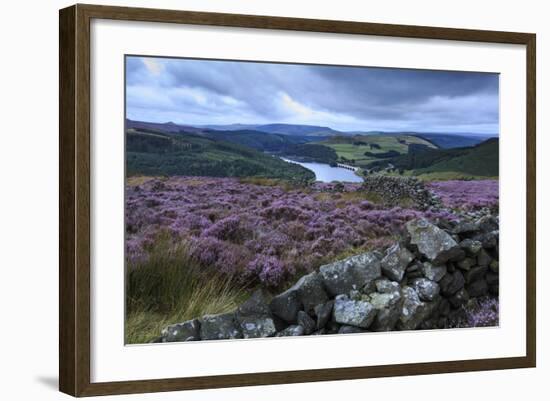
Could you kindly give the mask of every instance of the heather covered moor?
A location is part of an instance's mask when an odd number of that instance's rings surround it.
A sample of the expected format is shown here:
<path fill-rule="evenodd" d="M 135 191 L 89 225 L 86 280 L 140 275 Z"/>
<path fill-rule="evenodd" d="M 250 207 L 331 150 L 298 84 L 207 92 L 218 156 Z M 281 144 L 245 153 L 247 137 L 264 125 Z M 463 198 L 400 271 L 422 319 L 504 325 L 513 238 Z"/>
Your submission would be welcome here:
<path fill-rule="evenodd" d="M 420 210 L 398 206 L 389 208 L 371 201 L 369 194 L 362 191 L 361 184 L 346 184 L 339 188 L 336 184 L 317 183 L 305 188 L 288 188 L 273 183 L 256 184 L 232 178 L 192 177 L 172 177 L 165 179 L 152 178 L 131 181 L 127 188 L 126 213 L 126 249 L 128 261 L 132 264 L 147 260 L 157 241 L 166 240 L 175 244 L 185 243 L 191 257 L 202 269 L 226 274 L 244 282 L 254 282 L 276 287 L 297 273 L 309 272 L 324 263 L 355 252 L 388 245 L 401 235 L 406 222 L 419 217 L 445 222 L 457 221 L 464 212 L 498 208 L 498 182 L 493 180 L 432 182 L 427 186 L 441 199 L 444 206 L 441 210 Z"/>
<path fill-rule="evenodd" d="M 498 78 L 495 74 L 238 62 L 127 56 L 126 91 L 125 271 L 126 301 L 125 337 L 128 344 L 348 334 L 403 330 L 455 329 L 499 325 L 499 231 Z"/>

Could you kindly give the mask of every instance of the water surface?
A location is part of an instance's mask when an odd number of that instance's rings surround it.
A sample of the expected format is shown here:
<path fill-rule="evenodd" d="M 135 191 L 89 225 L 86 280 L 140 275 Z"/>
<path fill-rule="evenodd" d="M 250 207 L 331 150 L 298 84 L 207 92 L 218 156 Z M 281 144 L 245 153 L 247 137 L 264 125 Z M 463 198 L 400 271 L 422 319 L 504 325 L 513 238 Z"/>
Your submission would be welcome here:
<path fill-rule="evenodd" d="M 299 162 L 283 158 L 280 158 L 286 162 L 298 164 L 314 172 L 317 181 L 324 182 L 340 181 L 341 182 L 363 182 L 363 179 L 352 171 L 344 168 L 338 167 L 332 167 L 329 165 L 324 163 L 308 162 Z"/>

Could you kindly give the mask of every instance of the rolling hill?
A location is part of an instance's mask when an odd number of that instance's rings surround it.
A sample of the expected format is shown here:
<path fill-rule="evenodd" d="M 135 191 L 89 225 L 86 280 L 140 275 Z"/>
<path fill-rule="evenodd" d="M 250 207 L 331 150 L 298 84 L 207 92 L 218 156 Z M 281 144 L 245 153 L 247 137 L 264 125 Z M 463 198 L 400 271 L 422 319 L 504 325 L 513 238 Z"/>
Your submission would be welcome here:
<path fill-rule="evenodd" d="M 417 134 L 412 134 L 416 136 L 432 143 L 438 147 L 447 149 L 451 148 L 466 147 L 474 146 L 495 136 L 487 135 L 478 135 L 470 134 L 472 135 L 462 134 L 442 134 L 422 133 Z"/>
<path fill-rule="evenodd" d="M 306 136 L 320 136 L 347 135 L 343 132 L 335 130 L 329 127 L 309 125 L 274 123 L 273 123 L 271 124 L 257 124 L 259 125 L 243 124 L 215 125 L 205 125 L 200 128 L 221 131 L 230 131 L 251 130 L 271 134 L 278 134 L 290 136 L 297 136 L 301 137 Z"/>
<path fill-rule="evenodd" d="M 259 131 L 268 133 L 298 136 L 322 136 L 345 135 L 341 132 L 328 127 L 307 125 L 285 124 L 268 124 L 257 126 L 255 129 Z"/>
<path fill-rule="evenodd" d="M 310 142 L 319 140 L 319 137 L 305 136 L 292 136 L 280 134 L 270 134 L 253 130 L 239 130 L 229 131 L 209 130 L 201 133 L 201 135 L 215 140 L 221 140 L 253 148 L 260 151 L 271 152 L 281 152 L 290 147 L 299 144 L 304 144 Z"/>
<path fill-rule="evenodd" d="M 499 142 L 498 138 L 492 138 L 474 146 L 469 147 L 446 149 L 435 149 L 421 145 L 411 146 L 408 153 L 391 159 L 369 163 L 369 168 L 375 170 L 383 169 L 390 164 L 409 175 L 437 178 L 497 177 L 499 173 Z"/>
<path fill-rule="evenodd" d="M 126 129 L 136 129 L 155 130 L 167 133 L 177 133 L 181 131 L 192 132 L 201 132 L 202 129 L 191 126 L 177 124 L 173 122 L 160 123 L 139 121 L 131 120 L 126 118 Z"/>
<path fill-rule="evenodd" d="M 176 134 L 150 130 L 131 129 L 126 131 L 126 163 L 128 176 L 139 175 L 164 175 L 168 176 L 177 175 L 227 177 L 259 177 L 283 179 L 290 181 L 304 182 L 313 180 L 315 176 L 312 172 L 298 165 L 285 162 L 277 158 L 253 149 L 219 139 L 214 139 L 197 134 L 180 132 Z"/>
<path fill-rule="evenodd" d="M 472 147 L 452 149 L 449 155 L 427 167 L 423 168 L 415 169 L 415 174 L 418 175 L 432 173 L 450 173 L 454 172 L 473 176 L 496 177 L 499 175 L 499 139 L 493 138 Z"/>

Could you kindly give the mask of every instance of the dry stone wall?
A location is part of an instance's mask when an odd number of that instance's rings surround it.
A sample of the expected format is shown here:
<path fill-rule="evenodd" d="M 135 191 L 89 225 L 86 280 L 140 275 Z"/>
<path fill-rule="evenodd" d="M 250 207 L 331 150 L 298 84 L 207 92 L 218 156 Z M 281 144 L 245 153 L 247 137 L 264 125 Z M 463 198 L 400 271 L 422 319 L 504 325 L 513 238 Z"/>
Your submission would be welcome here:
<path fill-rule="evenodd" d="M 365 177 L 361 188 L 365 191 L 378 195 L 383 203 L 387 206 L 391 207 L 396 206 L 404 202 L 411 202 L 417 209 L 424 210 L 431 208 L 439 208 L 441 205 L 441 201 L 433 192 L 426 188 L 422 181 L 414 177 L 398 177 L 382 175 L 373 175 Z"/>
<path fill-rule="evenodd" d="M 499 286 L 498 261 L 498 217 L 487 215 L 475 221 L 464 221 L 448 227 L 439 227 L 423 219 L 410 220 L 406 225 L 406 236 L 383 252 L 373 251 L 322 266 L 316 271 L 302 277 L 288 290 L 269 298 L 262 290 L 258 290 L 234 312 L 217 315 L 208 315 L 166 327 L 154 342 L 166 342 L 311 335 L 357 333 L 371 331 L 405 330 L 447 328 L 464 312 L 463 305 L 490 294 L 497 295 Z"/>

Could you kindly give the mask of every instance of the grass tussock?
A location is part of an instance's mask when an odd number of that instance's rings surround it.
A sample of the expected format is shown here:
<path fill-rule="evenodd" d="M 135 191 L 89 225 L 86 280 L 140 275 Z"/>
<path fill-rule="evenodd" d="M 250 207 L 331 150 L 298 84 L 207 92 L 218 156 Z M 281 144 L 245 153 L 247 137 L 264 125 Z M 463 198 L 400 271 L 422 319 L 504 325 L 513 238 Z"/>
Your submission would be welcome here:
<path fill-rule="evenodd" d="M 242 285 L 237 285 L 231 277 L 203 271 L 190 260 L 185 244 L 174 245 L 163 239 L 158 241 L 152 249 L 147 261 L 128 266 L 127 275 L 126 306 L 125 336 L 127 344 L 146 343 L 157 337 L 165 326 L 205 315 L 233 311 L 249 294 Z"/>

